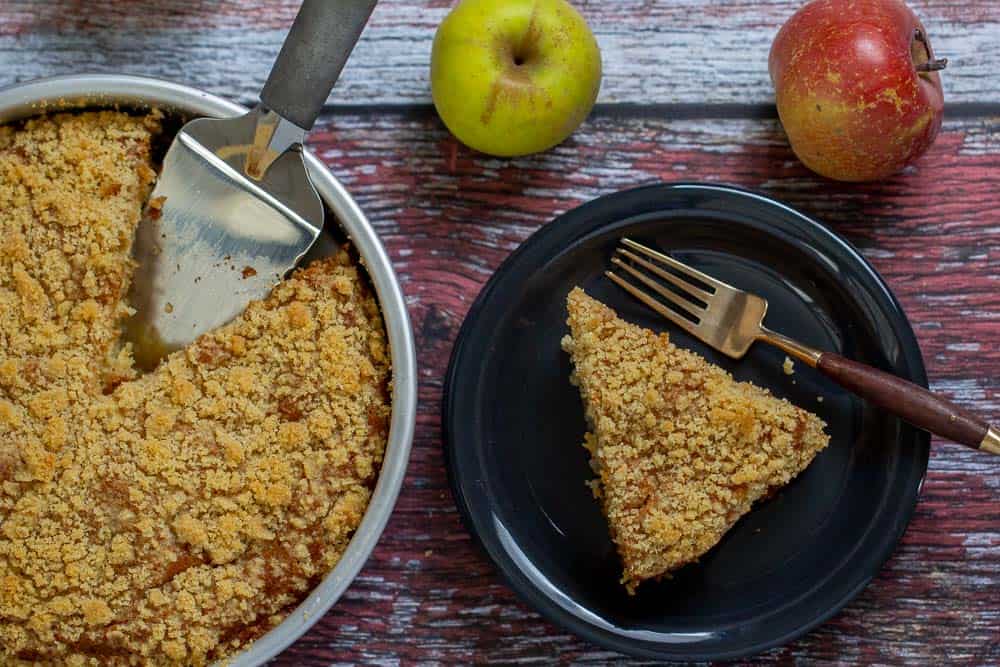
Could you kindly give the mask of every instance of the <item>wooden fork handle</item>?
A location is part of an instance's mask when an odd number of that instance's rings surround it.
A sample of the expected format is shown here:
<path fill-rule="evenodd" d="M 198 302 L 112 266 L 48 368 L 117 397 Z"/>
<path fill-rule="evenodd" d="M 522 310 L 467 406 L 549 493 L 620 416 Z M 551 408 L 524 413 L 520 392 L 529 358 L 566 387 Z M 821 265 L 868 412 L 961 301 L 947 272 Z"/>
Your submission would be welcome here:
<path fill-rule="evenodd" d="M 1000 454 L 1000 432 L 955 404 L 921 387 L 893 375 L 833 353 L 822 352 L 815 366 L 828 377 L 842 386 L 878 406 L 897 415 L 913 425 L 955 442 L 995 454 Z"/>

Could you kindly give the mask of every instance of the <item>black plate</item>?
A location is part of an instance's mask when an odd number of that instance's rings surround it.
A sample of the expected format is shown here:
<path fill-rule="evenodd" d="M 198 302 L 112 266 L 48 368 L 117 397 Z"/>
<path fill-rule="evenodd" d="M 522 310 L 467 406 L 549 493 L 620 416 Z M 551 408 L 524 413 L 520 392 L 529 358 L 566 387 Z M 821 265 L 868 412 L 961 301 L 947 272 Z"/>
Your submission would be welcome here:
<path fill-rule="evenodd" d="M 453 493 L 465 521 L 511 585 L 527 601 L 554 622 L 604 647 L 639 656 L 680 660 L 726 659 L 751 654 L 789 641 L 828 619 L 866 586 L 893 551 L 914 509 L 928 461 L 929 436 L 862 402 L 800 364 L 791 378 L 782 372 L 783 353 L 758 343 L 743 360 L 731 361 L 651 313 L 602 276 L 617 240 L 625 234 L 770 301 L 766 325 L 822 349 L 833 350 L 926 386 L 925 367 L 908 321 L 885 283 L 853 247 L 819 223 L 773 200 L 733 187 L 679 184 L 651 186 L 603 197 L 563 215 L 536 233 L 505 261 L 474 302 L 456 343 L 447 377 L 443 418 L 446 455 Z M 628 320 L 658 330 L 668 329 L 675 342 L 728 369 L 738 380 L 750 380 L 820 415 L 828 424 L 832 443 L 799 478 L 745 516 L 700 562 L 677 571 L 669 581 L 643 584 L 632 598 L 619 583 L 621 567 L 599 508 L 584 482 L 592 477 L 582 439 L 586 427 L 578 391 L 569 384 L 570 363 L 559 342 L 566 331 L 565 296 L 577 284 Z"/>

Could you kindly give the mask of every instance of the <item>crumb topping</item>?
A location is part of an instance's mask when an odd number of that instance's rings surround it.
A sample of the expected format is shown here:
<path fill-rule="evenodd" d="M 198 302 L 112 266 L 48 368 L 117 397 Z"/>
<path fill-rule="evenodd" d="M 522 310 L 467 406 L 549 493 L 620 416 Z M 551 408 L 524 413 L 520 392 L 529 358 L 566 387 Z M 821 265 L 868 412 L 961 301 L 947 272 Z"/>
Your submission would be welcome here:
<path fill-rule="evenodd" d="M 150 156 L 152 138 L 160 131 L 156 113 L 140 118 L 113 111 L 39 117 L 16 127 L 0 127 L 0 663 L 92 665 L 159 664 L 200 665 L 236 652 L 278 623 L 338 561 L 366 509 L 386 445 L 389 416 L 389 352 L 378 307 L 359 270 L 345 250 L 300 270 L 233 321 L 167 358 L 154 372 L 136 377 L 130 347 L 120 342 L 121 322 L 130 312 L 124 300 L 133 267 L 130 250 L 134 230 L 155 176 Z"/>
<path fill-rule="evenodd" d="M 751 384 L 736 382 L 728 373 L 691 352 L 675 347 L 667 337 L 623 321 L 609 308 L 575 288 L 567 298 L 569 333 L 561 342 L 575 366 L 570 380 L 580 389 L 590 430 L 585 441 L 597 479 L 590 485 L 602 506 L 624 566 L 622 581 L 631 594 L 642 580 L 658 577 L 700 557 L 720 540 L 724 533 L 766 493 L 791 481 L 828 443 L 824 422 L 814 415 Z"/>
<path fill-rule="evenodd" d="M 782 365 L 782 369 L 785 375 L 789 375 L 790 376 L 794 374 L 794 361 L 790 357 L 786 356 L 785 357 Z"/>

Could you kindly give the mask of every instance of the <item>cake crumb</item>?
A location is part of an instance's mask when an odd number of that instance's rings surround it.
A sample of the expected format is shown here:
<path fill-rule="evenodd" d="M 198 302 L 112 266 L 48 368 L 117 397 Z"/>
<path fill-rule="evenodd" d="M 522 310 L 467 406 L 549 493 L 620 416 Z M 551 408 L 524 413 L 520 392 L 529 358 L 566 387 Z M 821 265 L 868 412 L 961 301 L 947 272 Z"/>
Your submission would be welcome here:
<path fill-rule="evenodd" d="M 161 218 L 162 214 L 162 209 L 166 200 L 166 196 L 158 196 L 150 199 L 147 204 L 147 209 L 150 219 L 157 220 Z"/>
<path fill-rule="evenodd" d="M 789 356 L 785 356 L 782 368 L 784 373 L 789 376 L 794 375 L 794 362 Z"/>

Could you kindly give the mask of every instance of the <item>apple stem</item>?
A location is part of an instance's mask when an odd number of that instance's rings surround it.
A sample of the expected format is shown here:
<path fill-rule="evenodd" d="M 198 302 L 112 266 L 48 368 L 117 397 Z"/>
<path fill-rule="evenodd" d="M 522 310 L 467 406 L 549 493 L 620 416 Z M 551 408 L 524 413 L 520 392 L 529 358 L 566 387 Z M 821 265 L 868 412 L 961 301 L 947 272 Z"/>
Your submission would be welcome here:
<path fill-rule="evenodd" d="M 920 73 L 925 73 L 943 70 L 946 66 L 948 62 L 946 58 L 936 58 L 934 57 L 927 37 L 922 29 L 918 27 L 914 30 L 913 37 L 911 44 L 911 58 L 913 59 L 915 70 Z"/>
<path fill-rule="evenodd" d="M 927 72 L 944 70 L 949 60 L 946 58 L 936 58 L 916 65 L 915 69 L 919 72 Z"/>

